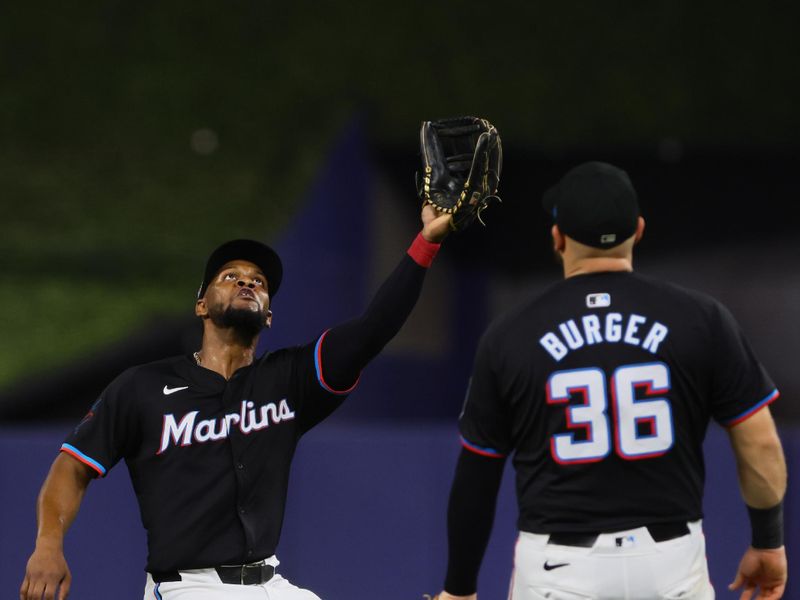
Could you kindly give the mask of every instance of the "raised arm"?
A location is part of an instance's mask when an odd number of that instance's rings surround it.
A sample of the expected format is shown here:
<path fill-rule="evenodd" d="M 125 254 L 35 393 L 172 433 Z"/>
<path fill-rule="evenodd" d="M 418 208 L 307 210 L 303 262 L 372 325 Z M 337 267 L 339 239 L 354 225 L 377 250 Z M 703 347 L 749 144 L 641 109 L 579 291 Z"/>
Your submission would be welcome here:
<path fill-rule="evenodd" d="M 422 230 L 398 265 L 381 286 L 364 313 L 360 316 L 335 327 L 326 333 L 320 345 L 321 359 L 324 381 L 334 390 L 345 390 L 354 384 L 362 370 L 398 332 L 409 316 L 419 297 L 426 272 L 442 241 L 450 229 L 451 215 L 438 213 L 431 205 L 425 205 L 422 210 L 421 217 L 423 225 Z"/>
<path fill-rule="evenodd" d="M 782 447 L 769 408 L 765 407 L 744 421 L 730 428 L 729 435 L 736 459 L 739 485 L 750 516 L 752 532 L 752 544 L 742 558 L 734 582 L 729 586 L 732 590 L 743 586 L 741 599 L 777 600 L 783 596 L 788 570 L 783 538 L 782 502 L 786 489 L 787 471 Z M 758 587 L 760 595 L 754 596 Z"/>
<path fill-rule="evenodd" d="M 65 599 L 70 589 L 71 575 L 63 553 L 63 542 L 65 534 L 76 516 L 85 492 L 93 476 L 93 472 L 85 465 L 65 453 L 61 453 L 55 460 L 39 494 L 37 505 L 37 521 L 38 525 L 35 549 L 28 561 L 25 576 L 20 589 L 20 600 L 53 600 L 58 589 L 58 600 Z"/>

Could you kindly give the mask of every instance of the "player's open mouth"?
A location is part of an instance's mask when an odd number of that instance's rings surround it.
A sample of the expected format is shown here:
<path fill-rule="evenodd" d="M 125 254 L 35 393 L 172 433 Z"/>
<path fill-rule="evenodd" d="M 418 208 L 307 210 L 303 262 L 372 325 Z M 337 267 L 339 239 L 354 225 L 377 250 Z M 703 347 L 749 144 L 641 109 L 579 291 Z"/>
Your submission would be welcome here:
<path fill-rule="evenodd" d="M 252 300 L 257 302 L 256 298 L 255 293 L 251 290 L 247 288 L 243 288 L 237 293 L 237 297 L 240 297 Z"/>

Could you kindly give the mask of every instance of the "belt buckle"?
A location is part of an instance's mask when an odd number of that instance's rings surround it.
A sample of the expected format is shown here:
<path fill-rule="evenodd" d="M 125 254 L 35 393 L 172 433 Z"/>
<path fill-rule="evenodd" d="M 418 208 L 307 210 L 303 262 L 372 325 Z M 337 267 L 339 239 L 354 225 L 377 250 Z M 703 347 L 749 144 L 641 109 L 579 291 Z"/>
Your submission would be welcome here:
<path fill-rule="evenodd" d="M 261 560 L 253 563 L 249 563 L 241 565 L 240 572 L 240 584 L 245 585 L 244 579 L 245 571 L 246 569 L 257 568 L 259 572 L 258 577 L 259 581 L 263 579 L 264 573 L 265 561 Z"/>

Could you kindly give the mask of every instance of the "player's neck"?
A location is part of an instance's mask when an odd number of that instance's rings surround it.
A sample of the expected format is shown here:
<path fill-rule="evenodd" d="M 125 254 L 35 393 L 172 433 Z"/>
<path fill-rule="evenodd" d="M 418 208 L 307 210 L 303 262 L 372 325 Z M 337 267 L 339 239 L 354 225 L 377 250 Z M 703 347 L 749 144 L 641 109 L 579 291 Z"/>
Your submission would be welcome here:
<path fill-rule="evenodd" d="M 232 329 L 221 329 L 212 327 L 205 330 L 201 349 L 197 354 L 198 364 L 203 367 L 219 373 L 227 380 L 239 369 L 250 365 L 253 361 L 259 336 L 249 337 L 243 337 Z"/>
<path fill-rule="evenodd" d="M 569 278 L 574 276 L 592 273 L 615 271 L 629 272 L 633 270 L 632 258 L 628 257 L 584 257 L 571 260 L 565 260 L 563 264 L 565 278 Z"/>

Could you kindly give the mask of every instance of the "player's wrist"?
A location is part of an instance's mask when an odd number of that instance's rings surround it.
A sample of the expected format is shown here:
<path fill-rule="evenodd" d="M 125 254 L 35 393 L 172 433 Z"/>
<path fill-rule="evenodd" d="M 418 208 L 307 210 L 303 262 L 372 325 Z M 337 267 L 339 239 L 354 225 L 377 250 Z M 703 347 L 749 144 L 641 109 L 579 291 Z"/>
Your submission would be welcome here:
<path fill-rule="evenodd" d="M 433 260 L 441 247 L 440 243 L 433 242 L 425 238 L 424 232 L 420 232 L 412 243 L 407 252 L 410 257 L 419 265 L 426 268 L 432 264 Z"/>
<path fill-rule="evenodd" d="M 428 243 L 437 245 L 441 245 L 449 230 L 445 230 L 442 232 L 436 233 L 426 228 L 423 228 L 419 235 Z"/>
<path fill-rule="evenodd" d="M 38 535 L 35 541 L 35 548 L 39 550 L 54 551 L 63 551 L 63 536 L 53 535 Z"/>
<path fill-rule="evenodd" d="M 759 550 L 778 549 L 784 545 L 783 508 L 783 501 L 774 506 L 769 508 L 756 508 L 747 506 L 751 527 L 752 537 L 751 546 L 755 549 Z"/>

